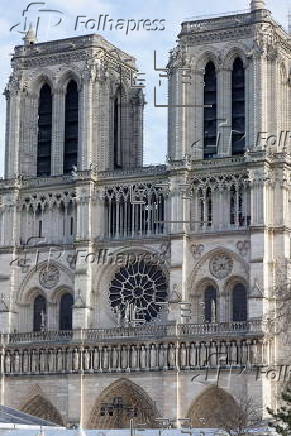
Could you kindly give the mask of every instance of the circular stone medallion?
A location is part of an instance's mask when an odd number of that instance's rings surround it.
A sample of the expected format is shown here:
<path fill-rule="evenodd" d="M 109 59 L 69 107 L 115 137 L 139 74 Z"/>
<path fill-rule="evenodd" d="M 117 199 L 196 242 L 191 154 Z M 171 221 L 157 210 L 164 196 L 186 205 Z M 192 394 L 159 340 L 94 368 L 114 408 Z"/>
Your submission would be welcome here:
<path fill-rule="evenodd" d="M 55 265 L 51 264 L 45 264 L 41 269 L 39 273 L 39 284 L 45 288 L 50 289 L 54 287 L 58 284 L 59 280 L 59 270 Z"/>
<path fill-rule="evenodd" d="M 210 273 L 215 277 L 219 279 L 221 279 L 225 278 L 232 272 L 233 266 L 233 261 L 228 255 L 222 254 L 218 254 L 214 256 L 213 256 L 209 264 Z"/>

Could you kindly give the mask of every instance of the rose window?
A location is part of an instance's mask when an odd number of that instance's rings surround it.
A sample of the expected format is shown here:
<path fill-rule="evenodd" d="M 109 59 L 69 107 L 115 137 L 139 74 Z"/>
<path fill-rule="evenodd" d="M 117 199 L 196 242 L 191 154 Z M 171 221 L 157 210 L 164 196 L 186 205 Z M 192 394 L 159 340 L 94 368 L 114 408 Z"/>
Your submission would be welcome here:
<path fill-rule="evenodd" d="M 116 274 L 110 285 L 109 293 L 110 303 L 114 312 L 119 316 L 120 320 L 135 321 L 139 323 L 148 322 L 156 318 L 164 307 L 160 304 L 167 301 L 167 284 L 165 276 L 162 270 L 156 265 L 140 261 L 132 264 L 128 264 L 120 269 Z"/>

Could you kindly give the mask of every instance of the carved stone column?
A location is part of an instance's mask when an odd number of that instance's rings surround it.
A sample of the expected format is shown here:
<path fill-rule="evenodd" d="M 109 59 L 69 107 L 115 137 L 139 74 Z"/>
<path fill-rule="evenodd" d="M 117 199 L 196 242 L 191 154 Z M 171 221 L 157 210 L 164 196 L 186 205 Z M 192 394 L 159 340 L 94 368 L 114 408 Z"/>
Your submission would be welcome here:
<path fill-rule="evenodd" d="M 23 371 L 24 373 L 28 373 L 29 371 L 29 356 L 27 350 L 24 350 L 23 355 Z"/>
<path fill-rule="evenodd" d="M 65 122 L 65 88 L 54 89 L 53 98 L 52 117 L 53 121 L 52 130 L 52 175 L 58 175 L 63 174 L 63 158 L 64 154 Z"/>
<path fill-rule="evenodd" d="M 218 84 L 217 88 L 218 92 L 218 110 L 217 108 L 218 116 L 217 130 L 218 136 L 218 147 L 217 151 L 220 156 L 232 156 L 232 107 L 231 103 L 232 99 L 232 70 L 225 68 L 219 68 L 217 75 L 217 80 Z"/>
<path fill-rule="evenodd" d="M 78 146 L 78 169 L 82 171 L 90 168 L 91 158 L 92 136 L 92 80 L 91 76 L 90 71 L 85 71 L 83 75 L 81 87 L 79 91 L 79 111 L 78 116 L 79 124 L 78 139 L 79 137 Z"/>
<path fill-rule="evenodd" d="M 150 369 L 153 370 L 157 369 L 157 351 L 155 343 L 150 346 Z"/>

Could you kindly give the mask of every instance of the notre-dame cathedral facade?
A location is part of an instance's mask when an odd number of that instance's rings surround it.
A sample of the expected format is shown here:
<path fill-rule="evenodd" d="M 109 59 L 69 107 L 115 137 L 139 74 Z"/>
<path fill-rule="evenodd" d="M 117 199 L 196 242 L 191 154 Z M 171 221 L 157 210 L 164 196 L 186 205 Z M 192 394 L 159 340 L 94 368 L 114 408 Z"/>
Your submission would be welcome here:
<path fill-rule="evenodd" d="M 183 22 L 176 47 L 171 52 L 167 68 L 169 81 L 168 122 L 168 152 L 166 165 L 143 166 L 143 90 L 131 80 L 136 73 L 135 59 L 97 34 L 38 43 L 31 28 L 25 37 L 23 45 L 16 46 L 12 60 L 12 74 L 5 90 L 6 116 L 5 178 L 0 181 L 0 257 L 1 403 L 64 425 L 80 424 L 84 428 L 128 427 L 129 411 L 149 427 L 157 426 L 157 418 L 191 419 L 192 427 L 215 427 L 221 414 L 233 413 L 243 399 L 253 398 L 264 421 L 267 417 L 266 406 L 276 407 L 281 389 L 289 375 L 288 357 L 291 349 L 290 237 L 291 225 L 291 112 L 290 87 L 291 51 L 290 36 L 274 19 L 262 0 L 253 0 L 248 12 Z"/>

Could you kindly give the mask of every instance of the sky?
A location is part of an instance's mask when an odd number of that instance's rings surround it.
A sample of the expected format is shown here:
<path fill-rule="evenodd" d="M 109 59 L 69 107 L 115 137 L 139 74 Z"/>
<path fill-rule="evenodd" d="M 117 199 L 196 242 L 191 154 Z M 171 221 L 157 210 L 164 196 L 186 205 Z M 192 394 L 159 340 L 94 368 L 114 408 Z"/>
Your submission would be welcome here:
<path fill-rule="evenodd" d="M 98 33 L 120 48 L 136 58 L 139 71 L 145 74 L 145 94 L 147 103 L 145 107 L 144 118 L 144 164 L 164 163 L 167 151 L 167 108 L 154 107 L 153 100 L 153 89 L 157 87 L 158 102 L 164 104 L 166 95 L 166 78 L 160 90 L 158 86 L 159 79 L 158 74 L 154 69 L 153 53 L 156 49 L 158 67 L 164 67 L 167 62 L 169 51 L 175 47 L 177 35 L 182 21 L 191 17 L 224 13 L 241 10 L 246 10 L 249 6 L 249 0 L 220 0 L 161 0 L 48 0 L 42 4 L 30 5 L 28 12 L 23 12 L 31 2 L 18 0 L 1 0 L 0 37 L 1 56 L 0 61 L 0 89 L 4 90 L 10 74 L 10 59 L 14 46 L 23 43 L 24 17 L 34 23 L 39 16 L 38 42 L 93 33 Z M 121 19 L 130 20 L 130 29 L 140 20 L 166 20 L 161 23 L 156 22 L 159 28 L 164 28 L 164 30 L 151 31 L 146 29 L 132 30 L 109 28 L 97 30 L 89 26 L 97 26 L 99 16 L 107 14 L 116 25 L 116 20 Z M 272 12 L 275 19 L 286 28 L 288 11 L 291 5 L 291 0 L 267 0 L 266 5 Z M 5 113 L 5 99 L 1 91 L 0 98 L 0 177 L 4 171 Z M 43 12 L 48 9 L 59 12 Z"/>

